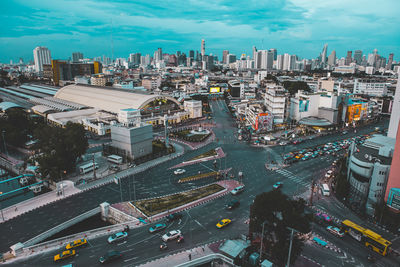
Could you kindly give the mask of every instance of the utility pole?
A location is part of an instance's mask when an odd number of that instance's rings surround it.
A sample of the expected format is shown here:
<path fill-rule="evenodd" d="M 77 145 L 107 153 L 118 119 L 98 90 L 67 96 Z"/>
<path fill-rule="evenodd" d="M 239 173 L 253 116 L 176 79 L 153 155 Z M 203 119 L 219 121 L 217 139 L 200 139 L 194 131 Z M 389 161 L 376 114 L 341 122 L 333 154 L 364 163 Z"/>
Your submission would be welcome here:
<path fill-rule="evenodd" d="M 292 228 L 288 227 L 287 228 L 287 229 L 291 230 L 290 243 L 289 247 L 288 258 L 286 267 L 289 267 L 290 265 L 290 260 L 292 247 L 293 235 L 295 231 L 298 232 L 298 231 Z"/>
<path fill-rule="evenodd" d="M 263 246 L 264 232 L 264 228 L 266 221 L 264 221 L 262 225 L 262 234 L 261 239 L 260 250 L 260 254 L 259 252 L 260 256 L 260 264 L 262 260 L 262 252 Z"/>

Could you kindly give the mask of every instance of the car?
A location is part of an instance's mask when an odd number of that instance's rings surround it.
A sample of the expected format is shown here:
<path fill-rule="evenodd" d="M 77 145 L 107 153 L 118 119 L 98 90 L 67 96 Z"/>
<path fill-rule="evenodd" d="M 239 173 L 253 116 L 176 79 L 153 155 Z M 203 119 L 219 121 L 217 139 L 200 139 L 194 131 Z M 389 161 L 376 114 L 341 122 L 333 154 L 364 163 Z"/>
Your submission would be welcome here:
<path fill-rule="evenodd" d="M 328 226 L 326 229 L 333 234 L 339 237 L 343 237 L 344 236 L 344 232 L 341 231 L 338 227 L 332 226 Z"/>
<path fill-rule="evenodd" d="M 332 221 L 332 218 L 328 215 L 324 213 L 320 212 L 317 212 L 315 215 L 315 217 L 319 220 L 323 222 L 328 222 L 328 223 Z"/>
<path fill-rule="evenodd" d="M 325 175 L 326 178 L 330 178 L 332 176 L 333 172 L 333 170 L 328 170 L 326 174 Z"/>
<path fill-rule="evenodd" d="M 107 240 L 107 241 L 109 244 L 120 241 L 121 240 L 123 240 L 127 238 L 128 234 L 127 232 L 120 232 L 116 233 L 110 236 Z"/>
<path fill-rule="evenodd" d="M 170 222 L 181 219 L 184 216 L 180 213 L 174 213 L 169 215 L 165 218 L 167 218 L 167 222 Z"/>
<path fill-rule="evenodd" d="M 77 240 L 76 240 L 67 244 L 66 246 L 66 250 L 70 250 L 70 249 L 78 247 L 87 245 L 87 240 L 85 239 L 79 239 Z"/>
<path fill-rule="evenodd" d="M 171 231 L 170 231 L 162 236 L 162 240 L 165 242 L 178 238 L 181 234 L 181 231 L 179 230 L 173 230 Z"/>
<path fill-rule="evenodd" d="M 232 195 L 236 195 L 239 194 L 244 191 L 244 185 L 240 186 L 239 186 L 233 189 L 231 192 Z"/>
<path fill-rule="evenodd" d="M 282 187 L 283 185 L 283 183 L 282 182 L 278 182 L 274 184 L 273 187 L 274 189 L 278 189 Z"/>
<path fill-rule="evenodd" d="M 76 254 L 75 250 L 67 250 L 65 251 L 64 251 L 54 256 L 54 262 L 57 262 L 65 259 L 76 255 Z"/>
<path fill-rule="evenodd" d="M 183 174 L 187 171 L 183 169 L 178 169 L 174 171 L 174 174 L 177 175 Z"/>
<path fill-rule="evenodd" d="M 231 222 L 231 220 L 229 219 L 223 219 L 219 221 L 216 225 L 216 227 L 220 229 L 230 224 Z"/>
<path fill-rule="evenodd" d="M 152 233 L 154 233 L 162 230 L 166 228 L 166 224 L 162 223 L 159 223 L 149 228 L 149 232 Z"/>
<path fill-rule="evenodd" d="M 103 264 L 103 263 L 107 263 L 111 261 L 115 260 L 121 257 L 123 257 L 122 256 L 121 252 L 117 251 L 110 251 L 106 253 L 106 254 L 99 258 L 99 262 Z"/>
<path fill-rule="evenodd" d="M 281 146 L 287 145 L 289 143 L 285 141 L 282 141 L 278 144 Z"/>
<path fill-rule="evenodd" d="M 229 202 L 226 206 L 227 209 L 230 210 L 231 210 L 239 206 L 240 204 L 241 203 L 237 200 L 233 200 Z"/>

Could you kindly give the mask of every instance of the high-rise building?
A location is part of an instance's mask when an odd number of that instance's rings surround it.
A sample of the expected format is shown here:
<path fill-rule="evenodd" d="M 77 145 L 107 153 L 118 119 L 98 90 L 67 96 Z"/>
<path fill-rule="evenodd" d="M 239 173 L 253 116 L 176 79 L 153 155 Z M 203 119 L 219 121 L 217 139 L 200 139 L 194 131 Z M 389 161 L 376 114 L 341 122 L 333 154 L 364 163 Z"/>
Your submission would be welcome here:
<path fill-rule="evenodd" d="M 51 64 L 51 54 L 49 49 L 45 47 L 39 47 L 36 47 L 33 51 L 35 66 L 35 70 L 36 72 L 41 73 L 43 70 L 43 64 Z"/>
<path fill-rule="evenodd" d="M 399 76 L 397 83 L 393 104 L 390 120 L 387 137 L 396 138 L 398 129 L 399 128 L 400 114 L 400 78 Z"/>
<path fill-rule="evenodd" d="M 356 63 L 356 64 L 360 65 L 362 61 L 362 51 L 360 50 L 355 50 L 354 55 L 354 59 Z"/>
<path fill-rule="evenodd" d="M 227 56 L 229 53 L 229 51 L 227 50 L 223 50 L 223 58 L 222 56 L 223 60 L 223 64 L 226 64 L 227 62 Z"/>
<path fill-rule="evenodd" d="M 325 44 L 322 51 L 321 58 L 321 62 L 323 66 L 326 64 L 327 56 L 327 50 L 328 44 Z"/>
<path fill-rule="evenodd" d="M 336 60 L 336 52 L 334 49 L 329 56 L 328 59 L 327 64 L 330 66 L 335 66 Z"/>
<path fill-rule="evenodd" d="M 131 53 L 129 57 L 129 62 L 133 64 L 140 64 L 141 62 L 140 57 L 141 59 L 141 53 Z"/>
<path fill-rule="evenodd" d="M 156 64 L 157 63 L 163 60 L 162 48 L 158 48 L 156 52 L 155 50 L 154 56 L 154 60 Z"/>
<path fill-rule="evenodd" d="M 204 57 L 205 53 L 205 41 L 206 40 L 202 39 L 201 44 L 201 56 Z"/>
<path fill-rule="evenodd" d="M 351 62 L 352 64 L 352 51 L 347 51 L 347 55 L 345 59 L 345 65 L 350 65 Z"/>
<path fill-rule="evenodd" d="M 227 57 L 227 64 L 233 63 L 236 62 L 236 55 L 232 54 L 228 54 Z"/>
<path fill-rule="evenodd" d="M 253 52 L 253 60 L 256 61 L 257 53 L 257 49 L 254 45 L 252 50 Z M 257 66 L 254 67 L 257 68 Z"/>
<path fill-rule="evenodd" d="M 268 50 L 273 53 L 273 60 L 277 60 L 277 49 L 273 48 Z"/>
<path fill-rule="evenodd" d="M 283 56 L 283 70 L 290 70 L 290 58 L 291 56 L 287 53 L 286 52 Z"/>
<path fill-rule="evenodd" d="M 79 52 L 73 52 L 72 55 L 72 60 L 74 63 L 79 62 L 82 58 L 83 60 L 83 53 Z"/>
<path fill-rule="evenodd" d="M 193 59 L 194 57 L 194 52 L 195 51 L 191 50 L 189 52 L 189 57 Z"/>
<path fill-rule="evenodd" d="M 281 70 L 283 69 L 283 65 L 284 57 L 283 55 L 278 55 L 277 58 L 276 68 L 277 70 Z"/>
<path fill-rule="evenodd" d="M 375 64 L 375 55 L 373 54 L 368 54 L 368 58 L 367 62 L 369 66 L 374 66 Z"/>
<path fill-rule="evenodd" d="M 391 70 L 392 68 L 393 61 L 394 57 L 394 54 L 392 53 L 389 54 L 388 62 L 386 66 L 387 71 L 388 70 Z"/>

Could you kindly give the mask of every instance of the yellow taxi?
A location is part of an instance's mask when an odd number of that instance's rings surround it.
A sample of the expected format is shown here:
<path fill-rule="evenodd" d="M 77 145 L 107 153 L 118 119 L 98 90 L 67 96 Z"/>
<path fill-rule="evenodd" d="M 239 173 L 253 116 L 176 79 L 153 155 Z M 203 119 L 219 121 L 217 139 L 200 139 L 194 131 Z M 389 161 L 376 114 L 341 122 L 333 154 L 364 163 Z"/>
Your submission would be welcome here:
<path fill-rule="evenodd" d="M 75 250 L 66 250 L 61 253 L 54 256 L 54 261 L 57 262 L 73 256 L 76 254 Z"/>
<path fill-rule="evenodd" d="M 67 244 L 66 246 L 66 250 L 70 250 L 70 249 L 86 245 L 87 244 L 87 240 L 85 239 L 80 239 L 76 240 L 72 242 Z"/>
<path fill-rule="evenodd" d="M 223 219 L 219 221 L 216 225 L 217 229 L 218 227 L 219 229 L 224 227 L 230 224 L 231 222 L 231 220 L 229 219 Z"/>

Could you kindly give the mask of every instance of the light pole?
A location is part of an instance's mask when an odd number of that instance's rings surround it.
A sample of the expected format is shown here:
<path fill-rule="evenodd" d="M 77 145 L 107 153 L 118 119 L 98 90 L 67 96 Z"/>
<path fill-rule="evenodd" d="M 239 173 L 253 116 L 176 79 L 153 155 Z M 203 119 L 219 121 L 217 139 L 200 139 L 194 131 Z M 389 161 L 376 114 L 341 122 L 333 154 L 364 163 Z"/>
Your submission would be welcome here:
<path fill-rule="evenodd" d="M 297 230 L 289 227 L 287 227 L 287 229 L 291 230 L 290 242 L 288 254 L 288 258 L 286 267 L 289 267 L 290 265 L 290 260 L 292 247 L 293 235 L 295 231 L 298 232 Z"/>
<path fill-rule="evenodd" d="M 262 253 L 263 245 L 264 233 L 264 229 L 265 223 L 268 221 L 264 221 L 262 224 L 262 234 L 261 238 L 260 251 L 260 264 L 262 260 Z"/>
<path fill-rule="evenodd" d="M 4 215 L 3 214 L 2 203 L 0 199 L 0 207 L 2 218 L 3 223 L 4 221 Z M 3 192 L 0 192 L 0 196 L 1 196 Z"/>

